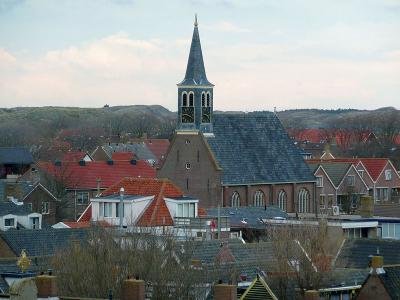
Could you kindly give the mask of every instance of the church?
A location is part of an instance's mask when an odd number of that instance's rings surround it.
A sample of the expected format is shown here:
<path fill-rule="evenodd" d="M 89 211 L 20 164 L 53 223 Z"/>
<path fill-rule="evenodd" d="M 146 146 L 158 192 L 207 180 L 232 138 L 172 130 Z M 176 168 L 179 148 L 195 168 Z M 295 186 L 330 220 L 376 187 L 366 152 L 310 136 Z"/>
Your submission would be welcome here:
<path fill-rule="evenodd" d="M 226 114 L 213 112 L 214 101 L 213 92 L 214 86 L 207 78 L 205 70 L 199 34 L 197 18 L 194 23 L 194 28 L 186 71 L 183 81 L 178 84 L 178 119 L 177 128 L 165 158 L 157 174 L 159 178 L 168 178 L 178 185 L 186 194 L 199 198 L 199 207 L 206 208 L 221 206 L 237 207 L 244 206 L 264 206 L 275 205 L 287 212 L 310 213 L 316 212 L 315 189 L 315 178 L 304 161 L 299 149 L 291 141 L 275 113 L 265 111 L 261 112 Z"/>

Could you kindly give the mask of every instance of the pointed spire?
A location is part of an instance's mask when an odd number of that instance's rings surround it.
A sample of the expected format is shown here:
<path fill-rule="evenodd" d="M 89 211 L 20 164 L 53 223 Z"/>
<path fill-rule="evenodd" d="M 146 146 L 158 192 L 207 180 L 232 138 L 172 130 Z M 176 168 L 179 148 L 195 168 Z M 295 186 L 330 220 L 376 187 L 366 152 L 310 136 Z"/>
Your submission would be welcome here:
<path fill-rule="evenodd" d="M 198 28 L 197 13 L 195 17 L 193 34 L 191 44 L 189 56 L 187 66 L 186 72 L 184 80 L 177 85 L 183 86 L 181 85 L 199 85 L 214 86 L 207 79 L 204 64 L 199 34 Z"/>

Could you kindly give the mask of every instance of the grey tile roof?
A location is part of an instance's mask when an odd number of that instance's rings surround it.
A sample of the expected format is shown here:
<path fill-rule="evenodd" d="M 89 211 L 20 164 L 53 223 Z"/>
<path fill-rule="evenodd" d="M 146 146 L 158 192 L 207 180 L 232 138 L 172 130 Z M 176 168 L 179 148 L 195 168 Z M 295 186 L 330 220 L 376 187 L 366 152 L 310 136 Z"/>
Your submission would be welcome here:
<path fill-rule="evenodd" d="M 152 153 L 144 143 L 120 144 L 122 143 L 111 143 L 111 144 L 103 146 L 103 148 L 111 158 L 113 152 L 132 152 L 136 155 L 138 159 L 143 160 L 152 160 L 157 161 L 157 160 L 156 156 Z"/>
<path fill-rule="evenodd" d="M 17 205 L 14 203 L 10 201 L 3 201 L 5 202 L 0 202 L 0 216 L 3 216 L 8 214 L 19 215 L 27 215 L 31 212 L 27 206 L 23 204 L 21 205 Z"/>
<path fill-rule="evenodd" d="M 45 228 L 47 229 L 35 230 L 17 230 L 11 229 L 4 232 L 0 232 L 0 236 L 8 245 L 16 255 L 19 255 L 24 248 L 28 256 L 45 256 L 54 255 L 57 250 L 67 247 L 72 240 L 76 240 L 81 242 L 85 240 L 88 234 L 89 229 L 61 229 Z"/>
<path fill-rule="evenodd" d="M 223 175 L 222 182 L 227 185 L 240 184 L 299 182 L 315 181 L 313 174 L 303 159 L 300 151 L 293 143 L 288 136 L 279 120 L 275 114 L 271 112 L 255 112 L 253 113 L 231 114 L 218 114 L 214 115 L 214 137 L 210 136 L 206 137 L 207 141 L 215 156 L 218 163 L 223 170 Z"/>
<path fill-rule="evenodd" d="M 392 299 L 400 299 L 400 266 L 393 266 L 391 267 L 384 267 L 385 273 L 386 274 L 383 274 L 379 275 L 386 289 L 390 295 Z"/>
<path fill-rule="evenodd" d="M 203 59 L 200 40 L 199 34 L 197 25 L 194 28 L 190 50 L 185 76 L 184 80 L 177 85 L 204 85 L 213 86 L 207 79 Z"/>
<path fill-rule="evenodd" d="M 230 221 L 230 225 L 233 229 L 234 227 L 241 228 L 245 227 L 250 228 L 265 228 L 265 224 L 261 221 L 264 219 L 271 219 L 277 217 L 284 218 L 288 217 L 287 213 L 275 206 L 267 206 L 266 208 L 262 207 L 240 207 L 236 208 L 230 207 L 220 207 L 220 216 L 228 216 Z M 218 217 L 218 208 L 207 209 L 207 215 L 209 216 Z"/>
<path fill-rule="evenodd" d="M 371 257 L 379 251 L 379 255 L 383 256 L 384 264 L 400 264 L 400 240 L 378 239 L 372 239 L 362 238 L 360 239 L 350 239 L 346 240 L 340 252 L 336 262 L 336 267 L 341 268 L 354 268 L 361 269 L 368 268 Z"/>
<path fill-rule="evenodd" d="M 27 148 L 19 147 L 0 147 L 0 164 L 29 164 L 33 163 L 33 157 L 29 150 Z"/>

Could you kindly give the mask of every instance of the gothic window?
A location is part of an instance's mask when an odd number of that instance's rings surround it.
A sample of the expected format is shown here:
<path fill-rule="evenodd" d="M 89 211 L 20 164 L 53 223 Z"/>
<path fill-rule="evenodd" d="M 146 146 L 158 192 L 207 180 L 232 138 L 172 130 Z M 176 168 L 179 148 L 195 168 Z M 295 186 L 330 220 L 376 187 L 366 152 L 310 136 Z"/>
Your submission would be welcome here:
<path fill-rule="evenodd" d="M 187 105 L 188 107 L 187 94 L 185 91 L 182 95 L 182 106 L 186 107 Z"/>
<path fill-rule="evenodd" d="M 257 207 L 265 206 L 264 205 L 264 193 L 260 190 L 259 190 L 255 192 L 253 198 L 253 205 Z"/>
<path fill-rule="evenodd" d="M 231 207 L 239 207 L 240 205 L 240 197 L 239 193 L 235 191 L 232 195 L 231 198 Z"/>
<path fill-rule="evenodd" d="M 287 195 L 285 191 L 284 190 L 280 190 L 278 194 L 278 205 L 281 210 L 286 211 L 287 209 Z"/>
<path fill-rule="evenodd" d="M 303 188 L 302 187 L 299 191 L 298 196 L 298 209 L 297 209 L 299 213 L 304 213 L 309 212 L 310 207 L 310 194 L 307 189 Z"/>
<path fill-rule="evenodd" d="M 205 98 L 206 100 L 205 94 L 206 93 L 202 92 L 201 99 L 202 103 L 202 107 L 205 107 L 206 106 L 206 102 Z"/>
<path fill-rule="evenodd" d="M 189 105 L 187 106 L 193 107 L 194 105 L 194 94 L 195 93 L 191 92 L 189 94 Z"/>
<path fill-rule="evenodd" d="M 207 92 L 207 97 L 206 106 L 208 107 L 212 106 L 210 105 L 211 103 L 211 97 L 209 92 Z"/>

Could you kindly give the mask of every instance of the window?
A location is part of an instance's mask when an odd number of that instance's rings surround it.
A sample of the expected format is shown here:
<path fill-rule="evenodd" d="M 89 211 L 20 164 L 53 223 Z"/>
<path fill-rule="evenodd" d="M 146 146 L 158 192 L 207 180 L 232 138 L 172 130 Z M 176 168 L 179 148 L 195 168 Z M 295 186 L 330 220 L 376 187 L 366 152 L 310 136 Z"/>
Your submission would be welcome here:
<path fill-rule="evenodd" d="M 13 227 L 16 225 L 14 225 L 15 223 L 14 218 L 8 218 L 4 220 L 4 226 L 7 227 Z"/>
<path fill-rule="evenodd" d="M 202 107 L 205 107 L 206 105 L 205 97 L 205 93 L 203 92 L 201 96 L 202 102 Z"/>
<path fill-rule="evenodd" d="M 321 209 L 325 209 L 325 195 L 320 195 L 320 207 Z"/>
<path fill-rule="evenodd" d="M 193 107 L 194 105 L 194 94 L 195 93 L 191 92 L 189 94 L 189 105 L 187 106 Z"/>
<path fill-rule="evenodd" d="M 185 167 L 188 171 L 191 167 L 190 163 L 186 163 L 185 166 Z"/>
<path fill-rule="evenodd" d="M 232 195 L 231 198 L 231 206 L 234 207 L 239 207 L 240 205 L 240 198 L 239 193 L 235 191 Z"/>
<path fill-rule="evenodd" d="M 385 180 L 389 181 L 390 180 L 392 179 L 392 171 L 390 170 L 385 170 Z"/>
<path fill-rule="evenodd" d="M 186 107 L 187 105 L 188 107 L 187 94 L 185 91 L 182 95 L 182 106 Z"/>
<path fill-rule="evenodd" d="M 309 212 L 309 206 L 310 196 L 309 192 L 305 188 L 301 188 L 299 191 L 298 198 L 298 212 L 300 213 L 304 213 Z"/>
<path fill-rule="evenodd" d="M 377 188 L 376 191 L 376 200 L 379 201 L 384 200 L 382 201 L 387 201 L 388 199 L 389 193 L 388 188 Z"/>
<path fill-rule="evenodd" d="M 76 196 L 76 200 L 77 204 L 84 204 L 82 205 L 88 204 L 89 200 L 89 192 L 77 192 Z"/>
<path fill-rule="evenodd" d="M 112 203 L 104 203 L 104 217 L 112 217 Z"/>
<path fill-rule="evenodd" d="M 317 181 L 316 182 L 317 187 L 323 187 L 323 177 L 321 176 L 316 176 Z"/>
<path fill-rule="evenodd" d="M 264 205 L 264 193 L 260 190 L 259 190 L 254 193 L 253 201 L 253 205 L 257 207 L 265 206 Z"/>
<path fill-rule="evenodd" d="M 41 211 L 42 209 L 42 214 L 49 214 L 49 202 L 42 202 L 42 207 Z"/>
<path fill-rule="evenodd" d="M 209 107 L 211 106 L 211 99 L 210 94 L 211 93 L 207 92 L 207 99 L 206 106 Z"/>
<path fill-rule="evenodd" d="M 347 185 L 350 186 L 354 186 L 355 184 L 355 176 L 353 175 L 348 175 L 346 181 L 347 179 Z"/>
<path fill-rule="evenodd" d="M 285 191 L 284 190 L 280 190 L 278 194 L 278 205 L 281 210 L 286 211 L 287 207 L 287 195 Z"/>

